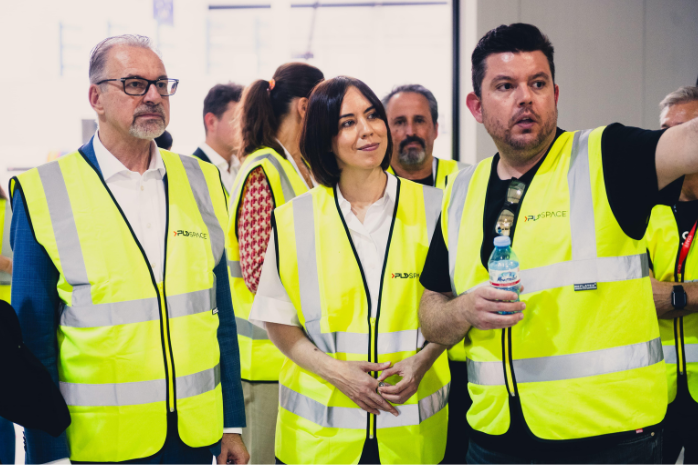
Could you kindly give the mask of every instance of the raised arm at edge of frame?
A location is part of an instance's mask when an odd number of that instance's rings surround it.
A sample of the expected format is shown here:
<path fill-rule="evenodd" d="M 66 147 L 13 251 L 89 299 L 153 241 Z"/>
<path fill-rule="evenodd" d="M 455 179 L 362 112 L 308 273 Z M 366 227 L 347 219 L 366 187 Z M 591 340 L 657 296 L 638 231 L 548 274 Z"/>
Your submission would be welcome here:
<path fill-rule="evenodd" d="M 658 186 L 660 190 L 683 175 L 698 173 L 698 117 L 690 121 L 673 127 L 666 130 L 659 140 L 656 150 L 655 160 L 658 180 Z"/>

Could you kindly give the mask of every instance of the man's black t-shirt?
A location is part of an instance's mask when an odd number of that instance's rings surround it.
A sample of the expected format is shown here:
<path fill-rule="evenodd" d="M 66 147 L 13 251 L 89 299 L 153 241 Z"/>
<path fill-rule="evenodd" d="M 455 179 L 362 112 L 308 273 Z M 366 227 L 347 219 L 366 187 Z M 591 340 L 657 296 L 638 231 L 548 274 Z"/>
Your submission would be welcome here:
<path fill-rule="evenodd" d="M 631 238 L 638 240 L 644 236 L 652 208 L 657 204 L 673 205 L 677 201 L 684 178 L 678 179 L 660 191 L 658 187 L 655 159 L 656 146 L 663 131 L 653 131 L 630 127 L 615 123 L 605 129 L 602 136 L 602 162 L 607 195 L 611 209 L 622 230 Z M 534 437 L 524 422 L 519 399 L 510 399 L 511 425 L 508 432 L 501 436 L 490 436 L 475 432 L 473 439 L 486 447 L 498 447 L 504 444 L 517 450 L 523 455 L 556 454 L 561 451 L 586 450 L 590 447 L 607 447 L 627 439 L 624 434 L 604 436 L 577 441 L 542 441 Z M 496 170 L 499 159 L 498 153 L 492 160 L 492 173 L 487 187 L 483 225 L 483 242 L 480 259 L 486 269 L 495 234 L 495 222 L 506 200 L 506 191 L 511 180 L 500 180 Z M 420 281 L 425 288 L 435 292 L 451 292 L 447 251 L 439 220 L 432 240 Z M 519 179 L 529 186 L 545 157 Z M 516 231 L 513 227 L 509 234 L 513 238 Z M 558 128 L 556 138 L 564 132 Z"/>
<path fill-rule="evenodd" d="M 684 242 L 694 225 L 698 219 L 698 200 L 693 201 L 677 202 L 673 207 L 673 209 L 681 239 L 680 238 L 681 245 Z"/>
<path fill-rule="evenodd" d="M 610 206 L 620 226 L 629 237 L 638 240 L 644 236 L 652 208 L 657 204 L 673 205 L 678 198 L 684 177 L 678 179 L 660 191 L 658 187 L 655 160 L 655 149 L 664 130 L 653 131 L 624 126 L 616 122 L 606 128 L 602 136 L 602 159 L 606 189 Z M 485 209 L 483 225 L 483 244 L 480 258 L 485 268 L 493 247 L 494 231 L 497 218 L 506 200 L 506 191 L 511 180 L 501 180 L 497 174 L 497 165 L 499 161 L 499 153 L 492 160 L 492 170 L 486 194 Z M 433 237 L 420 281 L 425 288 L 435 292 L 450 292 L 451 288 L 448 270 L 448 253 L 443 237 L 439 220 Z M 520 178 L 528 187 L 545 157 L 525 174 Z M 513 242 L 515 231 L 515 222 L 510 233 Z M 556 138 L 565 131 L 558 128 Z M 524 190 L 524 196 L 519 203 L 521 206 L 526 194 Z"/>
<path fill-rule="evenodd" d="M 434 185 L 434 178 L 433 174 L 431 174 L 426 177 L 421 179 L 413 179 L 410 181 L 420 184 L 433 187 Z"/>

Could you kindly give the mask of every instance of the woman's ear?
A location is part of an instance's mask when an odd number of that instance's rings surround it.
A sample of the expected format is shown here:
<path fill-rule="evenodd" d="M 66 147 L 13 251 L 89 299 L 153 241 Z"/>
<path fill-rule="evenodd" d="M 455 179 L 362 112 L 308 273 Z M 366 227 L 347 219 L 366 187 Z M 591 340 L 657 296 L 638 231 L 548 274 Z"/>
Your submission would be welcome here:
<path fill-rule="evenodd" d="M 297 102 L 296 103 L 296 108 L 299 116 L 302 121 L 307 113 L 308 98 L 302 97 L 304 98 L 299 98 Z"/>

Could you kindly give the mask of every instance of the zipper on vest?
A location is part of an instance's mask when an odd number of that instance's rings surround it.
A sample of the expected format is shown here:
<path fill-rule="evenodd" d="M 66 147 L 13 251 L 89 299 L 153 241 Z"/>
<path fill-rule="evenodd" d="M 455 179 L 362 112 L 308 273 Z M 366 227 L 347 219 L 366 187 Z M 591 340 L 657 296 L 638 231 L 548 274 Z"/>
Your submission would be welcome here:
<path fill-rule="evenodd" d="M 169 375 L 168 380 L 168 405 L 170 413 L 176 411 L 176 380 L 174 366 L 174 358 L 172 350 L 171 333 L 169 323 L 169 317 L 167 309 L 166 290 L 166 271 L 168 244 L 169 216 L 169 184 L 166 177 L 164 181 L 166 204 L 166 218 L 165 227 L 164 250 L 162 276 L 162 300 L 163 336 L 163 340 L 165 344 L 165 348 L 166 362 L 169 366 L 168 371 Z"/>
<path fill-rule="evenodd" d="M 684 344 L 683 321 L 683 317 L 679 317 L 674 319 L 675 327 L 675 333 L 677 337 L 677 360 L 678 370 L 679 374 L 684 375 Z"/>
<path fill-rule="evenodd" d="M 376 354 L 377 340 L 376 322 L 376 318 L 371 317 L 369 318 L 370 330 L 370 343 L 369 358 L 369 362 L 374 361 L 372 362 L 378 363 L 377 357 L 371 361 L 371 354 Z M 369 414 L 369 439 L 375 439 L 376 421 L 376 414 Z M 378 376 L 378 372 L 372 372 L 372 377 L 377 378 Z"/>
<path fill-rule="evenodd" d="M 349 242 L 361 275 L 365 293 L 367 300 L 369 336 L 368 353 L 368 362 L 378 362 L 377 344 L 378 332 L 377 333 L 378 320 L 380 316 L 381 300 L 386 268 L 391 241 L 400 198 L 400 189 L 401 183 L 398 177 L 397 180 L 396 197 L 386 249 L 378 294 L 377 308 L 375 317 L 371 317 L 372 302 L 364 271 L 347 225 L 338 202 L 337 190 L 337 185 L 333 189 L 335 204 L 339 217 L 343 224 L 346 236 Z M 376 436 L 376 416 L 373 414 L 368 414 L 367 431 L 369 439 L 374 439 Z M 374 379 L 378 378 L 378 372 L 370 372 Z"/>
<path fill-rule="evenodd" d="M 131 234 L 133 239 L 141 253 L 151 278 L 152 283 L 157 296 L 157 300 L 159 309 L 161 330 L 161 340 L 163 353 L 165 376 L 168 382 L 168 386 L 166 398 L 166 403 L 169 407 L 169 411 L 173 412 L 175 405 L 174 397 L 176 390 L 174 367 L 172 363 L 173 358 L 171 348 L 171 343 L 169 335 L 169 322 L 167 317 L 166 302 L 164 295 L 164 285 L 165 267 L 167 252 L 167 232 L 169 225 L 169 198 L 167 178 L 162 179 L 165 185 L 166 209 L 165 250 L 164 249 L 165 258 L 163 262 L 163 290 L 161 291 L 158 285 L 144 249 L 127 218 L 113 194 L 107 185 L 100 171 L 94 167 L 82 150 L 77 149 L 87 164 L 93 169 L 121 215 Z"/>
<path fill-rule="evenodd" d="M 505 328 L 502 332 L 502 345 L 504 365 L 504 372 L 506 387 L 511 397 L 516 397 L 516 392 L 513 379 L 513 368 L 511 352 L 511 328 Z"/>
<path fill-rule="evenodd" d="M 675 343 L 677 358 L 677 365 L 678 373 L 682 375 L 684 373 L 683 364 L 683 353 L 684 349 L 683 332 L 683 317 L 674 318 L 674 325 Z M 684 272 L 680 277 L 678 271 L 679 263 L 682 246 L 682 239 L 679 230 L 678 233 L 678 250 L 676 255 L 674 271 L 674 282 L 679 283 L 684 283 L 685 267 L 684 263 Z M 675 204 L 672 209 L 678 225 L 678 219 L 676 218 L 677 212 L 677 208 Z"/>

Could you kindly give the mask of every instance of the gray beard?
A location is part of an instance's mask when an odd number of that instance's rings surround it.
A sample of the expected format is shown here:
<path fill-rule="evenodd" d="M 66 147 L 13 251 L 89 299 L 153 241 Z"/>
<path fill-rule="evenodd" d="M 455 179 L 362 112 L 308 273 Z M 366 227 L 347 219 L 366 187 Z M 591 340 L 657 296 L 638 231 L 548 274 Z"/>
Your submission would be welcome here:
<path fill-rule="evenodd" d="M 398 154 L 398 160 L 401 166 L 406 167 L 417 167 L 422 165 L 426 158 L 426 153 L 424 149 L 419 148 L 408 148 Z"/>
<path fill-rule="evenodd" d="M 129 130 L 130 135 L 139 139 L 152 140 L 160 136 L 164 133 L 166 128 L 164 122 L 165 121 L 155 119 L 141 122 L 135 122 L 131 126 Z"/>

